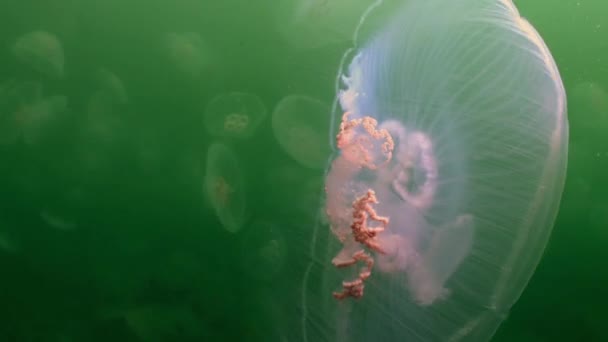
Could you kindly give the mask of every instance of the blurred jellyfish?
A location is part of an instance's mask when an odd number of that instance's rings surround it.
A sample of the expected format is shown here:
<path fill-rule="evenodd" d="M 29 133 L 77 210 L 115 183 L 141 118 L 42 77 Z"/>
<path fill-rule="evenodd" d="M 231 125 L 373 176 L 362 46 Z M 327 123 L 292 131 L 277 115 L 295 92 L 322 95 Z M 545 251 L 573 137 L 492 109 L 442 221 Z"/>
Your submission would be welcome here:
<path fill-rule="evenodd" d="M 221 94 L 212 99 L 208 104 L 205 110 L 204 122 L 207 132 L 214 136 L 221 136 L 233 138 L 248 138 L 252 136 L 257 128 L 266 116 L 267 110 L 261 99 L 257 96 L 252 94 L 239 92 L 230 92 Z"/>
<path fill-rule="evenodd" d="M 234 233 L 238 232 L 242 227 L 246 220 L 246 196 L 244 180 L 239 162 L 233 150 L 227 146 L 221 143 L 214 143 L 209 147 L 207 155 L 206 172 L 204 180 L 204 187 L 207 198 L 211 204 L 220 222 L 227 231 Z"/>
<path fill-rule="evenodd" d="M 117 75 L 110 71 L 104 68 L 101 68 L 96 72 L 95 77 L 96 81 L 99 87 L 98 92 L 100 92 L 104 98 L 116 104 L 124 104 L 128 102 L 128 95 L 125 87 L 121 79 Z"/>
<path fill-rule="evenodd" d="M 24 82 L 11 80 L 6 82 L 0 86 L 0 144 L 10 144 L 21 141 L 29 145 L 33 144 L 39 141 L 48 131 L 49 126 L 59 113 L 65 112 L 67 108 L 67 97 L 58 95 L 44 97 L 41 84 L 36 82 Z"/>
<path fill-rule="evenodd" d="M 272 126 L 275 137 L 283 149 L 296 161 L 306 167 L 322 169 L 326 166 L 328 157 L 331 155 L 331 150 L 325 141 L 326 133 L 329 129 L 329 122 L 326 118 L 331 111 L 331 107 L 322 102 L 303 95 L 289 95 L 281 100 L 277 105 L 272 116 Z"/>
<path fill-rule="evenodd" d="M 121 135 L 124 122 L 124 112 L 121 107 L 128 100 L 126 91 L 123 84 L 117 76 L 111 72 L 105 69 L 99 69 L 95 75 L 97 86 L 86 105 L 86 111 L 84 121 L 84 126 L 81 133 L 86 141 L 102 144 L 108 144 L 115 141 Z"/>
<path fill-rule="evenodd" d="M 277 7 L 276 18 L 278 29 L 288 43 L 296 48 L 307 49 L 317 48 L 332 44 L 352 42 L 352 33 L 358 23 L 361 16 L 370 4 L 370 0 L 295 0 L 291 1 L 282 1 Z"/>
<path fill-rule="evenodd" d="M 12 48 L 12 52 L 19 61 L 27 65 L 36 71 L 47 76 L 55 78 L 61 78 L 64 74 L 64 52 L 61 43 L 57 37 L 51 33 L 44 31 L 34 31 L 25 34 L 18 38 Z"/>
<path fill-rule="evenodd" d="M 185 33 L 169 33 L 164 36 L 164 44 L 167 51 L 169 60 L 174 64 L 178 72 L 185 75 L 189 75 L 193 77 L 199 77 L 204 67 L 210 63 L 210 57 L 206 53 L 205 45 L 199 34 L 194 32 L 187 32 Z"/>
<path fill-rule="evenodd" d="M 4 222 L 0 221 L 0 250 L 2 253 L 11 254 L 17 253 L 20 249 L 20 245 L 13 235 L 7 228 Z"/>
<path fill-rule="evenodd" d="M 40 215 L 43 220 L 50 226 L 54 228 L 59 230 L 66 231 L 72 230 L 76 228 L 76 223 L 70 220 L 57 215 L 51 211 L 45 209 L 45 210 L 41 211 Z"/>
<path fill-rule="evenodd" d="M 286 263 L 287 251 L 287 245 L 282 233 L 278 227 L 267 222 L 256 221 L 244 228 L 241 238 L 241 250 L 243 253 L 243 264 L 245 272 L 254 279 L 266 280 L 270 280 L 276 277 L 282 270 Z"/>
<path fill-rule="evenodd" d="M 326 175 L 326 207 L 332 234 L 323 240 L 324 227 L 314 228 L 312 258 L 303 278 L 302 301 L 302 334 L 305 341 L 482 341 L 489 340 L 527 284 L 543 252 L 555 220 L 563 188 L 566 168 L 568 131 L 566 100 L 561 78 L 549 50 L 533 27 L 521 17 L 511 0 L 411 0 L 404 3 L 370 40 L 360 44 L 354 54 L 347 54 L 349 70 L 341 75 L 342 85 L 338 95 L 341 110 L 335 111 L 335 139 L 338 151 Z"/>

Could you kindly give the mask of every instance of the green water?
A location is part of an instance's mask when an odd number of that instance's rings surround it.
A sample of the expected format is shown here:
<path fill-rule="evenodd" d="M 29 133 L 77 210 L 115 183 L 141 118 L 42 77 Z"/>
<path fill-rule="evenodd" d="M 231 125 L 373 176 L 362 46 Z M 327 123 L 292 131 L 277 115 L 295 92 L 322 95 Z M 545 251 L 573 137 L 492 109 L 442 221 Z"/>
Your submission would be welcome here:
<path fill-rule="evenodd" d="M 312 231 L 317 221 L 325 171 L 301 166 L 281 147 L 273 134 L 271 114 L 278 102 L 289 94 L 305 94 L 329 107 L 335 98 L 334 81 L 343 52 L 352 45 L 347 34 L 341 41 L 323 29 L 336 33 L 357 21 L 347 16 L 306 36 L 287 32 L 277 0 L 71 1 L 2 0 L 0 8 L 0 109 L 13 113 L 23 106 L 45 98 L 53 116 L 38 130 L 24 124 L 0 127 L 0 264 L 4 273 L 0 282 L 0 341 L 297 341 L 295 330 L 302 311 L 296 308 Z M 567 91 L 570 135 L 567 179 L 558 217 L 546 251 L 531 281 L 493 339 L 499 341 L 607 341 L 608 273 L 603 262 L 608 258 L 608 118 L 608 3 L 602 0 L 514 1 L 522 14 L 535 26 L 552 52 Z M 212 131 L 204 113 L 217 95 L 231 92 L 254 93 L 265 107 L 250 136 L 232 136 Z M 23 62 L 15 56 L 14 47 L 20 36 L 37 30 L 55 34 L 64 53 L 65 66 Z M 218 156 L 225 170 L 216 171 L 237 188 L 222 188 L 217 181 L 207 182 L 209 147 L 218 142 L 229 147 L 238 162 Z M 208 196 L 246 196 L 241 223 L 223 221 Z M 322 140 L 314 149 L 329 153 L 329 123 L 321 122 Z M 12 137 L 14 130 L 24 130 L 16 139 Z M 235 225 L 236 235 L 224 227 Z M 15 122 L 29 122 L 18 115 Z M 53 55 L 53 43 L 46 45 Z"/>

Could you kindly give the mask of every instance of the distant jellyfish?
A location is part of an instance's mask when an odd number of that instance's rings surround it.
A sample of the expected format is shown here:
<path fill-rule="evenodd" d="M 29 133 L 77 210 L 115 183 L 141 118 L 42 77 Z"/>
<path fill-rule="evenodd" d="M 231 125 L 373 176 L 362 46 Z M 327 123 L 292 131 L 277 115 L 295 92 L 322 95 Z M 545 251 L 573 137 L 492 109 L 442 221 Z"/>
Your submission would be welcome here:
<path fill-rule="evenodd" d="M 51 227 L 61 231 L 68 231 L 72 230 L 76 228 L 76 223 L 70 220 L 57 215 L 52 212 L 48 210 L 44 210 L 40 212 L 41 218 Z"/>
<path fill-rule="evenodd" d="M 331 107 L 320 101 L 304 95 L 289 95 L 281 100 L 275 107 L 272 117 L 272 126 L 275 137 L 283 149 L 296 161 L 305 167 L 322 169 L 326 166 L 328 158 L 331 154 L 331 150 L 326 141 L 327 132 L 329 131 L 329 122 L 328 117 L 331 112 Z"/>
<path fill-rule="evenodd" d="M 241 166 L 234 151 L 229 147 L 221 143 L 213 143 L 209 148 L 207 154 L 206 172 L 204 179 L 204 187 L 207 198 L 211 204 L 220 222 L 227 231 L 234 233 L 240 231 L 247 218 L 246 203 L 246 194 L 244 180 Z"/>
<path fill-rule="evenodd" d="M 36 71 L 47 76 L 55 78 L 60 78 L 64 75 L 65 61 L 63 48 L 61 43 L 57 37 L 53 34 L 45 31 L 33 31 L 20 36 L 12 47 L 12 52 L 19 61 L 27 65 Z"/>
<path fill-rule="evenodd" d="M 18 252 L 21 248 L 19 241 L 16 238 L 13 233 L 8 227 L 4 221 L 0 221 L 0 252 L 6 254 L 14 254 Z"/>
<path fill-rule="evenodd" d="M 37 82 L 27 82 L 11 80 L 0 85 L 0 144 L 10 144 L 21 141 L 29 145 L 37 143 L 48 131 L 51 125 L 58 115 L 66 111 L 67 107 L 67 97 L 60 95 L 44 96 L 41 84 Z"/>
<path fill-rule="evenodd" d="M 99 68 L 95 74 L 95 79 L 97 84 L 99 88 L 98 90 L 107 100 L 112 102 L 116 104 L 124 104 L 128 102 L 128 94 L 126 89 L 122 81 L 116 74 L 109 70 L 104 68 Z"/>
<path fill-rule="evenodd" d="M 564 184 L 567 159 L 568 127 L 565 92 L 556 64 L 541 37 L 509 0 L 411 0 L 403 2 L 368 40 L 360 42 L 345 55 L 347 70 L 340 70 L 339 107 L 332 118 L 337 151 L 325 177 L 325 208 L 330 227 L 316 225 L 311 234 L 311 261 L 303 273 L 300 315 L 303 341 L 488 341 L 525 287 L 541 257 L 554 224 Z"/>
<path fill-rule="evenodd" d="M 286 264 L 287 254 L 287 245 L 281 227 L 268 222 L 259 221 L 255 221 L 244 228 L 240 237 L 243 264 L 244 270 L 251 278 L 258 280 L 271 280 L 280 274 Z"/>
<path fill-rule="evenodd" d="M 255 133 L 256 129 L 265 118 L 267 114 L 267 110 L 261 99 L 257 95 L 241 92 L 231 92 L 218 95 L 210 101 L 206 107 L 204 117 L 204 121 L 207 132 L 213 136 L 219 136 L 233 138 L 249 138 Z"/>
<path fill-rule="evenodd" d="M 102 144 L 108 144 L 113 142 L 121 135 L 124 122 L 124 109 L 121 107 L 128 102 L 128 95 L 122 81 L 113 73 L 107 69 L 101 68 L 96 71 L 93 76 L 95 86 L 94 90 L 86 104 L 83 125 L 81 133 L 85 141 Z"/>
<path fill-rule="evenodd" d="M 187 32 L 183 33 L 167 33 L 164 37 L 164 43 L 167 53 L 168 58 L 174 65 L 178 72 L 182 74 L 194 77 L 198 77 L 206 66 L 210 63 L 210 57 L 207 53 L 204 41 L 198 33 L 192 32 Z"/>
<path fill-rule="evenodd" d="M 296 48 L 303 49 L 319 48 L 327 45 L 352 43 L 352 33 L 357 25 L 361 16 L 370 4 L 370 0 L 296 0 L 292 1 L 283 1 L 277 6 L 276 23 L 279 31 L 290 45 Z"/>

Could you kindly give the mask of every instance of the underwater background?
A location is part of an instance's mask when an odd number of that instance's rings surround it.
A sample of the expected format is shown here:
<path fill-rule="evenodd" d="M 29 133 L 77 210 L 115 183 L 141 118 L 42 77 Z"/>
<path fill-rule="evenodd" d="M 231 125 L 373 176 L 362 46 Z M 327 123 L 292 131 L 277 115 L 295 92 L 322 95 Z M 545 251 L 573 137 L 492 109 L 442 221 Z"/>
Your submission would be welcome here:
<path fill-rule="evenodd" d="M 0 341 L 289 341 L 290 322 L 298 310 L 282 311 L 301 284 L 302 259 L 309 249 L 311 228 L 318 223 L 325 170 L 322 166 L 331 154 L 329 113 L 335 98 L 335 79 L 344 50 L 352 46 L 352 30 L 370 1 L 358 0 L 309 31 L 292 28 L 289 1 L 255 0 L 121 0 L 0 0 L 0 267 Z M 492 341 L 608 341 L 608 270 L 608 109 L 608 2 L 602 0 L 514 1 L 522 16 L 528 19 L 540 33 L 554 57 L 566 88 L 570 129 L 567 178 L 558 216 L 546 251 L 527 288 L 508 315 Z M 287 147 L 281 133 L 309 119 L 314 130 L 293 130 L 298 138 Z M 282 123 L 272 115 L 280 103 L 301 114 Z M 228 126 L 217 117 L 222 112 L 248 114 L 234 117 Z M 281 101 L 292 94 L 302 94 L 301 103 Z"/>

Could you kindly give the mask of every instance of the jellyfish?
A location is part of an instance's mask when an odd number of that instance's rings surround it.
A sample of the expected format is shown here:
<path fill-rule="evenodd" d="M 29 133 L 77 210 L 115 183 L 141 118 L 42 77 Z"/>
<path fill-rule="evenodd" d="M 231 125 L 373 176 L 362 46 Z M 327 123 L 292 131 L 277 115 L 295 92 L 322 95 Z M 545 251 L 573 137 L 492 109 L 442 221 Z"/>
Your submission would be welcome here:
<path fill-rule="evenodd" d="M 169 59 L 173 64 L 179 73 L 196 77 L 200 76 L 201 73 L 205 66 L 209 64 L 210 60 L 210 56 L 206 55 L 205 45 L 200 35 L 194 32 L 186 32 L 184 33 L 167 33 L 164 38 L 164 43 L 167 53 Z"/>
<path fill-rule="evenodd" d="M 302 339 L 306 341 L 484 341 L 490 339 L 524 289 L 540 259 L 552 229 L 563 190 L 567 159 L 568 126 L 565 91 L 554 59 L 537 31 L 520 15 L 511 0 L 409 0 L 390 12 L 388 20 L 378 27 L 361 26 L 354 33 L 355 47 L 344 54 L 345 67 L 339 70 L 337 102 L 331 129 L 336 150 L 325 176 L 325 208 L 329 226 L 314 226 L 310 261 L 302 281 Z M 369 30 L 364 41 L 357 41 L 363 29 Z M 376 10 L 386 10 L 382 3 Z"/>
<path fill-rule="evenodd" d="M 275 107 L 272 117 L 272 126 L 275 137 L 285 152 L 296 161 L 300 164 L 306 167 L 316 169 L 321 169 L 325 167 L 331 150 L 324 139 L 329 128 L 327 116 L 331 111 L 330 106 L 320 101 L 304 95 L 289 95 L 281 100 Z"/>
<path fill-rule="evenodd" d="M 243 267 L 245 272 L 252 278 L 258 280 L 271 280 L 280 274 L 286 263 L 287 250 L 287 246 L 285 238 L 279 227 L 268 222 L 260 221 L 254 221 L 253 223 L 244 228 L 241 238 L 241 250 L 243 253 Z"/>
<path fill-rule="evenodd" d="M 124 104 L 128 102 L 128 94 L 125 87 L 123 82 L 116 74 L 109 70 L 105 68 L 99 68 L 95 74 L 95 79 L 97 84 L 99 88 L 98 91 L 109 101 L 116 104 Z"/>
<path fill-rule="evenodd" d="M 211 204 L 220 222 L 227 231 L 234 233 L 240 231 L 247 218 L 246 203 L 246 196 L 243 177 L 240 164 L 235 153 L 231 148 L 224 144 L 217 142 L 211 145 L 208 150 L 207 155 L 206 171 L 204 179 L 204 187 L 207 198 Z"/>
<path fill-rule="evenodd" d="M 56 119 L 58 114 L 65 112 L 67 108 L 67 97 L 60 95 L 44 96 L 41 83 L 36 82 L 9 80 L 0 86 L 0 144 L 11 144 L 21 141 L 28 145 L 36 144 L 48 131 L 49 126 Z"/>
<path fill-rule="evenodd" d="M 99 69 L 94 75 L 96 88 L 86 104 L 86 108 L 82 131 L 82 136 L 86 141 L 94 143 L 100 143 L 106 145 L 115 141 L 120 134 L 124 124 L 124 113 L 121 108 L 128 100 L 127 94 L 123 84 L 117 76 L 111 72 L 105 69 Z"/>
<path fill-rule="evenodd" d="M 257 128 L 267 115 L 267 110 L 261 99 L 257 95 L 240 92 L 230 92 L 221 94 L 212 99 L 206 107 L 204 117 L 205 127 L 208 133 L 214 136 L 219 136 L 231 138 L 249 138 L 254 134 Z"/>
<path fill-rule="evenodd" d="M 37 72 L 50 77 L 56 78 L 60 78 L 64 76 L 65 61 L 63 48 L 61 43 L 57 37 L 53 34 L 45 31 L 33 31 L 20 36 L 12 47 L 12 53 L 20 62 L 27 65 Z"/>
<path fill-rule="evenodd" d="M 313 49 L 323 47 L 328 45 L 352 42 L 352 33 L 357 25 L 359 18 L 369 5 L 370 1 L 362 0 L 296 0 L 282 2 L 277 6 L 276 21 L 278 29 L 288 43 L 297 49 Z"/>

